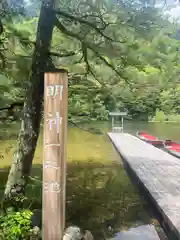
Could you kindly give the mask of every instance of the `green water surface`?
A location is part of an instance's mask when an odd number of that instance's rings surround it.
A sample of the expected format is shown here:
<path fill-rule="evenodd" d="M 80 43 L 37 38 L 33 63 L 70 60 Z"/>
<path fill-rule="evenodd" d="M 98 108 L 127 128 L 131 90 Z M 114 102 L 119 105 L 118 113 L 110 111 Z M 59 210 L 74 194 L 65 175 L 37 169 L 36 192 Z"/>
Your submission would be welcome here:
<path fill-rule="evenodd" d="M 150 223 L 155 220 L 144 211 L 145 202 L 142 202 L 136 189 L 131 183 L 126 173 L 123 168 L 121 159 L 110 142 L 106 134 L 111 128 L 110 123 L 92 123 L 81 126 L 78 128 L 70 126 L 68 132 L 68 144 L 67 148 L 68 152 L 67 187 L 66 225 L 75 224 L 85 229 L 88 229 L 92 231 L 96 240 L 106 239 L 112 236 L 121 229 L 125 229 L 137 225 L 145 223 Z M 7 125 L 2 124 L 0 132 L 0 151 L 1 155 L 0 164 L 0 178 L 1 194 L 3 197 L 3 191 L 12 157 L 16 142 L 19 124 Z M 180 125 L 174 124 L 151 123 L 137 122 L 124 122 L 124 131 L 135 135 L 137 130 L 145 130 L 161 138 L 167 138 L 180 141 Z M 35 155 L 32 173 L 33 180 L 28 187 L 28 199 L 36 206 L 41 206 L 41 192 L 43 140 L 43 134 L 41 133 Z M 95 128 L 97 134 L 91 134 L 93 133 Z M 80 129 L 85 127 L 87 131 Z"/>

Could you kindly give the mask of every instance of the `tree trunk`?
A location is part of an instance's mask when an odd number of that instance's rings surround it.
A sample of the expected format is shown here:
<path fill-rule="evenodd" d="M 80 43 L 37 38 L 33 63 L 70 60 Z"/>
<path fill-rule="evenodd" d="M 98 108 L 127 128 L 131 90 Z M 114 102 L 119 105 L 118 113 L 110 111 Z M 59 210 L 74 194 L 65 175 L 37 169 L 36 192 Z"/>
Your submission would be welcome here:
<path fill-rule="evenodd" d="M 41 115 L 42 107 L 43 96 L 44 82 L 44 72 L 47 67 L 52 68 L 53 66 L 52 61 L 48 58 L 51 42 L 54 24 L 55 16 L 54 8 L 55 0 L 44 0 L 42 3 L 37 32 L 36 40 L 36 44 L 33 56 L 32 63 L 32 73 L 30 79 L 30 86 L 27 90 L 27 97 L 24 104 L 23 115 L 21 123 L 21 128 L 19 133 L 17 149 L 14 154 L 12 164 L 6 185 L 5 194 L 5 199 L 9 200 L 20 194 L 25 195 L 25 188 L 31 171 L 32 163 L 40 130 Z"/>

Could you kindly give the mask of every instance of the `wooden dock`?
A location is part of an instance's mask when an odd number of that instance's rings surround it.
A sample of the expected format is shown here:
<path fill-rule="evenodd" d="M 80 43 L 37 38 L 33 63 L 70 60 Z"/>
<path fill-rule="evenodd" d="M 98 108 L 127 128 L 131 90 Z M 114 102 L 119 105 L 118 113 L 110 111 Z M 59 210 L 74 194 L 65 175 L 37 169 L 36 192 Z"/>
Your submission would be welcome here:
<path fill-rule="evenodd" d="M 158 220 L 159 220 L 167 235 L 170 240 L 180 240 L 180 159 L 174 157 L 167 153 L 129 134 L 123 133 L 108 133 L 109 137 L 122 158 L 127 171 L 132 178 L 135 179 L 138 184 L 143 192 L 144 196 L 149 198 L 158 216 Z"/>

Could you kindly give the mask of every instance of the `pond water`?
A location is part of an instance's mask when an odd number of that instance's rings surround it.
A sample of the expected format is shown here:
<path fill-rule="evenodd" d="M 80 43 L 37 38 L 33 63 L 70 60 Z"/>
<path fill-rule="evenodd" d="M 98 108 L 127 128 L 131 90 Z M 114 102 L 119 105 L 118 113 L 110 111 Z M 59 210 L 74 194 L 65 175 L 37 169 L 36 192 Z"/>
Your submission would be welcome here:
<path fill-rule="evenodd" d="M 79 128 L 71 127 L 68 132 L 68 159 L 67 182 L 67 196 L 66 219 L 67 225 L 74 224 L 92 231 L 95 239 L 100 240 L 111 238 L 116 233 L 122 229 L 126 229 L 143 223 L 147 224 L 157 221 L 144 210 L 145 203 L 140 199 L 136 189 L 131 183 L 126 173 L 123 168 L 121 160 L 108 138 L 106 133 L 111 127 L 110 123 L 94 123 L 84 125 Z M 6 182 L 9 167 L 11 163 L 13 151 L 15 146 L 19 124 L 1 125 L 0 136 L 0 152 L 3 157 L 0 161 L 1 174 L 0 175 L 0 189 L 2 195 L 5 181 Z M 133 122 L 125 122 L 124 127 L 124 131 L 135 135 L 137 130 L 145 130 L 161 138 L 168 138 L 173 140 L 180 141 L 180 125 L 155 123 Z M 42 164 L 42 144 L 43 138 L 41 133 L 36 151 L 34 159 L 32 175 L 34 180 L 28 187 L 28 198 L 37 206 L 41 201 L 41 186 Z M 97 134 L 90 133 L 94 128 L 98 129 Z M 81 127 L 89 129 L 87 131 L 80 129 Z M 103 133 L 99 135 L 99 130 Z"/>
<path fill-rule="evenodd" d="M 124 131 L 132 134 L 135 135 L 137 130 L 144 130 L 149 132 L 149 133 L 154 135 L 158 137 L 158 138 L 175 140 L 176 141 L 180 142 L 180 125 L 175 123 L 155 123 L 137 122 L 125 122 L 124 129 Z"/>

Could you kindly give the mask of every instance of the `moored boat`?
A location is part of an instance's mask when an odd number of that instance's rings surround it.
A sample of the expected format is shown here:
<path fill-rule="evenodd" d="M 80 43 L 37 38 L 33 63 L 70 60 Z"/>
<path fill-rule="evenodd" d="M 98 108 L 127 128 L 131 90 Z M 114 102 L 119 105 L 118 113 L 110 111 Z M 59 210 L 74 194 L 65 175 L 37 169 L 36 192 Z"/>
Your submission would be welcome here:
<path fill-rule="evenodd" d="M 174 141 L 170 140 L 161 140 L 154 136 L 147 133 L 148 132 L 142 131 L 138 131 L 136 134 L 138 138 L 150 144 L 151 144 L 156 147 L 160 148 L 164 150 L 170 154 L 178 158 L 180 158 L 180 143 L 178 143 Z"/>
<path fill-rule="evenodd" d="M 148 132 L 142 131 L 138 131 L 136 134 L 137 137 L 142 140 L 150 144 L 151 144 L 156 147 L 160 148 L 164 148 L 164 141 L 159 139 L 156 137 L 147 133 Z"/>
<path fill-rule="evenodd" d="M 180 143 L 175 142 L 170 140 L 165 140 L 164 145 L 164 150 L 171 154 L 172 155 L 176 157 L 180 158 Z"/>

